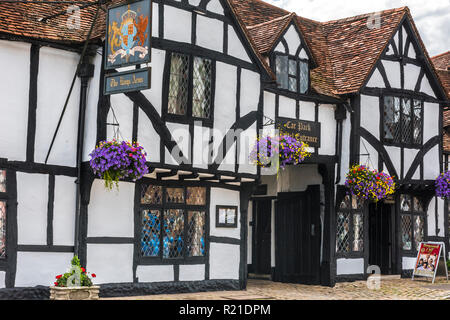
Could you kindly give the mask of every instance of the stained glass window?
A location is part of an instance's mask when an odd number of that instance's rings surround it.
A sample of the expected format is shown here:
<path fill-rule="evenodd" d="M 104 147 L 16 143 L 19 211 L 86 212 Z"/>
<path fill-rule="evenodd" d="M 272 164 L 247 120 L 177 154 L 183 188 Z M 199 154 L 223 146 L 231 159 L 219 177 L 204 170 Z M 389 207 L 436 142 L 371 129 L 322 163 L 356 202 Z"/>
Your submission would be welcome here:
<path fill-rule="evenodd" d="M 184 195 L 184 188 L 167 188 L 166 191 L 166 203 L 183 203 L 185 202 Z"/>
<path fill-rule="evenodd" d="M 403 194 L 400 197 L 401 222 L 400 220 L 401 234 L 401 245 L 403 250 L 408 251 L 417 251 L 420 243 L 424 240 L 425 220 L 426 213 L 424 209 L 423 203 L 419 197 Z"/>
<path fill-rule="evenodd" d="M 163 258 L 178 258 L 183 257 L 183 253 L 184 218 L 183 210 L 175 209 L 171 209 L 164 212 L 164 222 L 163 251 Z"/>
<path fill-rule="evenodd" d="M 336 253 L 363 252 L 364 250 L 364 208 L 363 203 L 358 198 L 347 195 L 342 201 L 337 212 L 336 249 Z"/>
<path fill-rule="evenodd" d="M 144 210 L 142 213 L 142 227 L 141 248 L 141 252 L 142 256 L 149 257 L 155 257 L 159 256 L 161 224 L 160 223 L 161 216 L 159 210 Z"/>
<path fill-rule="evenodd" d="M 198 256 L 204 256 L 205 252 L 205 212 L 199 211 L 188 211 L 188 220 L 187 243 L 187 256 L 191 257 Z"/>
<path fill-rule="evenodd" d="M 161 186 L 147 185 L 142 185 L 142 189 L 141 202 L 143 204 L 161 204 L 162 202 L 162 188 Z"/>
<path fill-rule="evenodd" d="M 189 205 L 205 205 L 206 203 L 206 188 L 202 187 L 188 187 L 187 189 L 186 196 L 187 198 L 186 203 Z"/>
<path fill-rule="evenodd" d="M 1 258 L 5 257 L 6 253 L 6 202 L 4 201 L 0 201 L 0 258 Z"/>

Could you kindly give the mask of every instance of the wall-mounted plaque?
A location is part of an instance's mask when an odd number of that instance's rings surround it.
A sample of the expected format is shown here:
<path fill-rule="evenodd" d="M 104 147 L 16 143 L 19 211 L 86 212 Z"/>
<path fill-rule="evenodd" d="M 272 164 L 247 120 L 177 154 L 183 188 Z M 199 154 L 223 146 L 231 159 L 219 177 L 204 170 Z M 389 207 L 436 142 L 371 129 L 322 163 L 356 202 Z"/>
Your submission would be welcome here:
<path fill-rule="evenodd" d="M 216 227 L 236 228 L 237 226 L 238 212 L 238 207 L 236 206 L 223 206 L 217 205 L 216 208 Z"/>
<path fill-rule="evenodd" d="M 151 68 L 146 68 L 144 69 L 140 69 L 117 73 L 110 74 L 105 76 L 105 81 L 104 94 L 107 95 L 127 92 L 143 90 L 149 89 L 151 85 Z"/>
<path fill-rule="evenodd" d="M 107 37 L 105 40 L 106 44 L 105 65 L 106 70 L 132 65 L 147 63 L 151 61 L 151 36 L 152 14 L 152 0 L 141 0 L 108 8 L 107 21 Z"/>
<path fill-rule="evenodd" d="M 321 129 L 321 124 L 318 122 L 285 118 L 278 117 L 276 120 L 276 127 L 280 132 L 280 134 L 285 134 L 297 139 L 306 143 L 311 147 L 320 147 Z"/>

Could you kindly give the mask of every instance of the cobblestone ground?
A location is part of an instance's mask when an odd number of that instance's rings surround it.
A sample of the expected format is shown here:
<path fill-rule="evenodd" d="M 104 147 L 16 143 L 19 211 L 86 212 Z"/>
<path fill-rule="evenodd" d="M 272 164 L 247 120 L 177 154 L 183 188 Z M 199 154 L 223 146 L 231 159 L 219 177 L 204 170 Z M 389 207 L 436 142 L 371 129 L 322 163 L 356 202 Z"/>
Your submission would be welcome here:
<path fill-rule="evenodd" d="M 339 283 L 333 288 L 318 286 L 310 286 L 295 284 L 286 284 L 278 283 L 262 280 L 249 280 L 247 290 L 243 291 L 228 291 L 199 293 L 179 294 L 172 294 L 145 296 L 118 298 L 104 298 L 104 300 L 203 300 L 450 300 L 450 283 L 445 279 L 436 279 L 435 284 L 431 284 L 431 280 L 389 279 L 388 280 L 382 279 L 380 290 L 374 290 L 368 289 L 366 281 L 362 281 Z"/>

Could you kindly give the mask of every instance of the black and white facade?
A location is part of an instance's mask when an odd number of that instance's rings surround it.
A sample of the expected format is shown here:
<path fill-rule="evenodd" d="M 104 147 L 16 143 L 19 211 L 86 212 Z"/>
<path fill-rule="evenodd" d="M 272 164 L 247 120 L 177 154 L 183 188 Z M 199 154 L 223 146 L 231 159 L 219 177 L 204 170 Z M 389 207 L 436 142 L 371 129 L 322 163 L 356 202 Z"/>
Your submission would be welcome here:
<path fill-rule="evenodd" d="M 444 213 L 444 202 L 434 196 L 433 181 L 442 169 L 442 90 L 427 61 L 407 19 L 403 21 L 359 93 L 339 98 L 312 93 L 309 71 L 317 65 L 298 27 L 293 22 L 288 26 L 270 52 L 270 67 L 277 76 L 277 84 L 268 74 L 231 9 L 228 0 L 153 0 L 151 90 L 103 96 L 104 76 L 102 46 L 94 47 L 77 80 L 47 161 L 46 157 L 80 56 L 80 50 L 14 38 L 0 40 L 0 65 L 8 76 L 0 79 L 0 94 L 4 102 L 0 106 L 0 211 L 3 236 L 0 260 L 0 285 L 6 297 L 13 289 L 52 285 L 55 275 L 63 273 L 75 252 L 90 273 L 94 271 L 103 296 L 185 291 L 245 289 L 248 274 L 268 274 L 275 281 L 332 285 L 339 280 L 365 278 L 368 265 L 380 265 L 382 273 L 407 274 L 412 268 L 418 240 L 448 241 L 448 222 Z M 278 119 L 302 120 L 320 124 L 320 146 L 311 148 L 312 156 L 299 166 L 290 166 L 276 174 L 268 174 L 248 161 L 249 143 L 261 132 L 272 132 Z M 148 154 L 150 173 L 137 182 L 121 181 L 118 190 L 109 191 L 89 168 L 89 154 L 99 141 L 113 138 L 139 142 Z M 346 197 L 344 186 L 346 171 L 355 163 L 367 164 L 396 176 L 400 188 L 391 199 L 377 206 L 357 203 Z M 232 224 L 218 220 L 220 210 L 237 214 Z"/>

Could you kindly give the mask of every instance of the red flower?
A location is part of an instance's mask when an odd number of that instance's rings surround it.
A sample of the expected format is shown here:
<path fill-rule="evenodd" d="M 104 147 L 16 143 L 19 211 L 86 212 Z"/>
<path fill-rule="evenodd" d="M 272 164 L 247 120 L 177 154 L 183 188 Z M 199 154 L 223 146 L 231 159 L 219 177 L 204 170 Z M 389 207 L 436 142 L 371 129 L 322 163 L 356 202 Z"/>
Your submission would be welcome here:
<path fill-rule="evenodd" d="M 93 273 L 91 274 L 94 279 L 96 276 L 96 275 L 97 274 Z"/>
<path fill-rule="evenodd" d="M 85 268 L 82 267 L 81 270 L 84 274 L 85 270 L 86 272 Z"/>
<path fill-rule="evenodd" d="M 56 279 L 60 279 L 62 276 L 63 275 L 58 275 L 57 274 Z"/>
<path fill-rule="evenodd" d="M 58 286 L 58 282 L 54 282 L 54 285 L 57 286 Z"/>
<path fill-rule="evenodd" d="M 131 153 L 129 153 L 129 156 L 132 157 L 134 155 Z"/>

